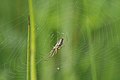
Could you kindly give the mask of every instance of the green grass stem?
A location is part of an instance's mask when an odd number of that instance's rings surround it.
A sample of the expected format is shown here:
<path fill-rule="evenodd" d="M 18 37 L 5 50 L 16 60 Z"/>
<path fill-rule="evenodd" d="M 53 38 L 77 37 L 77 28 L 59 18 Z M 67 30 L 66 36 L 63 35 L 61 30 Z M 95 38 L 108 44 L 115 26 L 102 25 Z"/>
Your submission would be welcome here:
<path fill-rule="evenodd" d="M 36 67 L 36 59 L 35 61 L 36 57 L 36 47 L 35 42 L 36 44 L 35 33 L 35 29 L 34 16 L 33 8 L 33 4 L 32 0 L 28 0 L 29 5 L 29 9 L 30 21 L 30 80 L 37 80 L 37 75 L 36 70 L 37 72 Z"/>

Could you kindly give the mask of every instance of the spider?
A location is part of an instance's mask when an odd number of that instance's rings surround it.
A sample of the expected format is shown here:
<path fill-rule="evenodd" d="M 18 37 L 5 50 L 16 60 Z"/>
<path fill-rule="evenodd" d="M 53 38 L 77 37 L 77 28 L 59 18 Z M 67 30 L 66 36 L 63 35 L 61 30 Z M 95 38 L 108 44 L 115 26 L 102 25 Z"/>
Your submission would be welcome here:
<path fill-rule="evenodd" d="M 62 37 L 60 40 L 59 38 L 59 40 L 55 45 L 50 52 L 50 56 L 48 57 L 53 57 L 56 53 L 57 55 L 58 50 L 62 47 L 64 40 Z"/>
<path fill-rule="evenodd" d="M 43 58 L 43 60 L 47 61 L 48 59 L 52 57 L 56 54 L 57 54 L 58 50 L 62 47 L 64 40 L 62 37 L 60 40 L 59 38 L 59 40 L 55 45 L 50 52 L 49 56 L 46 58 L 47 57 Z M 41 60 L 36 63 L 38 64 Z"/>

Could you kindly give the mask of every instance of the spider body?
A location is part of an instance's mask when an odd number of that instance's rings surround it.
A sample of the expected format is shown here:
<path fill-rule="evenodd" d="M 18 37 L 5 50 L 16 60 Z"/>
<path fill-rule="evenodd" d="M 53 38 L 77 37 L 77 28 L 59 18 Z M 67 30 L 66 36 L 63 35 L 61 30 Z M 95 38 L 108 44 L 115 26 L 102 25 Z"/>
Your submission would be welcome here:
<path fill-rule="evenodd" d="M 64 41 L 64 39 L 62 37 L 56 44 L 50 52 L 50 57 L 54 56 L 62 46 Z"/>

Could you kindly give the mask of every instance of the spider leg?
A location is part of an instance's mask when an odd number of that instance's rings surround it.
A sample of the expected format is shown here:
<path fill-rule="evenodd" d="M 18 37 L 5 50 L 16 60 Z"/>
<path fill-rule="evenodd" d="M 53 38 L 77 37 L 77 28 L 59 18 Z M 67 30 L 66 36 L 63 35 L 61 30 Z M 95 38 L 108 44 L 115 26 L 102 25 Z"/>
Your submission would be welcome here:
<path fill-rule="evenodd" d="M 62 47 L 57 48 L 60 49 Z"/>
<path fill-rule="evenodd" d="M 52 58 L 56 53 L 57 55 L 58 49 L 59 48 L 54 48 L 54 50 L 51 56 Z"/>
<path fill-rule="evenodd" d="M 49 57 L 52 57 L 54 55 L 55 49 L 52 49 L 50 52 Z"/>
<path fill-rule="evenodd" d="M 62 45 L 57 48 L 60 49 L 64 46 Z"/>
<path fill-rule="evenodd" d="M 51 57 L 53 57 L 55 53 L 54 51 L 51 55 Z"/>
<path fill-rule="evenodd" d="M 55 54 L 59 53 L 58 52 L 58 48 L 55 49 Z"/>

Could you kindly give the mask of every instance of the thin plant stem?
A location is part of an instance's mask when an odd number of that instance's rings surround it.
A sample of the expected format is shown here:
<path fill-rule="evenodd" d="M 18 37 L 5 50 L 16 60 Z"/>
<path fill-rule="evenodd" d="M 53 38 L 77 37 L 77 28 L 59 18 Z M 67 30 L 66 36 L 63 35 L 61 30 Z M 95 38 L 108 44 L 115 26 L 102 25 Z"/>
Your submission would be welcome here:
<path fill-rule="evenodd" d="M 37 74 L 36 70 L 37 72 L 36 67 L 36 59 L 35 61 L 36 57 L 36 47 L 35 42 L 36 44 L 35 33 L 35 28 L 34 17 L 33 8 L 33 4 L 32 0 L 28 0 L 29 5 L 29 9 L 30 21 L 30 80 L 37 80 Z"/>
<path fill-rule="evenodd" d="M 27 42 L 27 80 L 30 80 L 30 26 L 29 17 L 28 20 L 28 29 Z"/>

